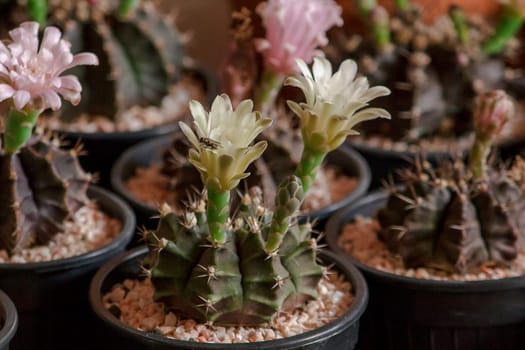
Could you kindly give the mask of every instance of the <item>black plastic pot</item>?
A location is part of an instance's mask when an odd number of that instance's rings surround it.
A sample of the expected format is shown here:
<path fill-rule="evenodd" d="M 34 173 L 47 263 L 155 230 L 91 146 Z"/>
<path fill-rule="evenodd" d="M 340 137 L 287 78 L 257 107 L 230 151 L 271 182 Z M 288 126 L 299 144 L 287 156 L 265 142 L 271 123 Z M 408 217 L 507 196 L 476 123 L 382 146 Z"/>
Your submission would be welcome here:
<path fill-rule="evenodd" d="M 370 168 L 372 175 L 370 189 L 376 189 L 382 186 L 382 181 L 387 179 L 391 176 L 395 177 L 398 170 L 414 166 L 414 162 L 417 157 L 422 157 L 433 164 L 436 165 L 445 160 L 453 159 L 454 155 L 448 152 L 425 152 L 420 154 L 412 151 L 398 151 L 369 146 L 363 143 L 358 143 L 346 142 L 345 146 L 350 147 L 354 149 L 365 158 Z"/>
<path fill-rule="evenodd" d="M 112 242 L 96 250 L 73 257 L 45 262 L 0 264 L 0 288 L 10 295 L 18 311 L 19 319 L 19 329 L 11 344 L 11 350 L 50 349 L 91 349 L 90 343 L 94 336 L 92 327 L 94 318 L 89 309 L 87 296 L 90 279 L 99 267 L 110 259 L 123 251 L 135 232 L 135 221 L 133 212 L 126 203 L 113 194 L 95 186 L 89 186 L 88 196 L 96 201 L 101 209 L 110 216 L 123 222 L 121 232 Z"/>
<path fill-rule="evenodd" d="M 376 192 L 360 200 L 350 207 L 340 211 L 328 221 L 326 229 L 329 247 L 355 265 L 360 269 L 368 283 L 370 296 L 369 306 L 363 316 L 361 324 L 359 349 L 440 350 L 499 350 L 522 349 L 525 336 L 525 277 L 508 278 L 496 280 L 472 281 L 442 281 L 411 278 L 380 271 L 365 265 L 347 255 L 337 243 L 338 237 L 346 224 L 352 221 L 358 215 L 365 216 L 373 216 L 378 209 L 385 205 L 387 196 L 386 192 Z"/>
<path fill-rule="evenodd" d="M 112 165 L 123 152 L 131 146 L 145 140 L 169 134 L 178 129 L 178 122 L 174 121 L 165 124 L 150 128 L 136 131 L 116 132 L 76 132 L 60 130 L 54 131 L 70 144 L 73 145 L 80 139 L 87 154 L 79 158 L 82 168 L 89 172 L 97 173 L 99 177 L 99 184 L 104 187 L 109 188 L 110 184 L 110 173 Z M 187 68 L 187 74 L 191 74 L 194 79 L 201 82 L 208 95 L 208 100 L 211 101 L 217 90 L 215 79 L 211 75 L 210 73 L 201 68 Z"/>
<path fill-rule="evenodd" d="M 156 163 L 161 163 L 163 154 L 171 145 L 173 136 L 167 136 L 153 140 L 148 140 L 132 147 L 122 154 L 122 155 L 116 162 L 111 173 L 111 183 L 114 190 L 129 202 L 135 211 L 138 223 L 150 227 L 155 225 L 154 217 L 159 214 L 157 208 L 140 201 L 127 190 L 125 182 L 136 173 L 137 168 L 144 168 Z M 347 196 L 341 200 L 321 209 L 312 212 L 302 218 L 302 220 L 310 219 L 311 220 L 316 219 L 318 223 L 316 227 L 320 229 L 324 226 L 324 221 L 333 213 L 339 209 L 355 201 L 366 193 L 370 183 L 371 178 L 371 174 L 365 160 L 356 152 L 347 147 L 342 147 L 327 155 L 327 162 L 336 165 L 341 168 L 343 172 L 356 178 L 357 182 L 356 188 Z"/>
<path fill-rule="evenodd" d="M 150 332 L 140 331 L 123 323 L 104 307 L 102 300 L 102 295 L 109 291 L 113 285 L 127 278 L 136 278 L 141 275 L 140 263 L 147 253 L 146 247 L 138 247 L 118 257 L 109 262 L 100 269 L 94 277 L 91 283 L 89 295 L 91 306 L 98 317 L 105 326 L 106 331 L 102 332 L 105 346 L 109 349 L 131 349 L 154 350 L 168 349 L 173 350 L 216 350 L 220 349 L 239 350 L 343 350 L 354 349 L 356 343 L 359 326 L 359 320 L 366 307 L 368 296 L 367 287 L 362 276 L 356 268 L 333 253 L 327 251 L 321 252 L 320 257 L 327 265 L 334 264 L 335 268 L 345 275 L 352 284 L 354 293 L 354 300 L 350 307 L 345 314 L 336 320 L 315 330 L 298 335 L 282 339 L 252 343 L 218 344 L 199 343 L 172 339 Z"/>
<path fill-rule="evenodd" d="M 0 291 L 0 350 L 9 350 L 11 340 L 15 334 L 18 326 L 18 317 L 16 309 L 13 303 L 9 297 L 2 291 Z"/>

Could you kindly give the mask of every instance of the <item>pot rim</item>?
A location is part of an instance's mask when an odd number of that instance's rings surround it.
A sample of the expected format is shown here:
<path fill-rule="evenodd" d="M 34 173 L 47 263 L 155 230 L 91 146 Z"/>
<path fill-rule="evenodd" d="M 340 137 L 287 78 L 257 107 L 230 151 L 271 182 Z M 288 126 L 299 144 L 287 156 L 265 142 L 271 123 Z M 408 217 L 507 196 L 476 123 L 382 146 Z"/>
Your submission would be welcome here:
<path fill-rule="evenodd" d="M 369 266 L 359 261 L 345 252 L 339 245 L 337 241 L 340 234 L 342 226 L 346 224 L 359 215 L 359 211 L 363 206 L 376 204 L 387 199 L 388 192 L 384 190 L 378 190 L 371 193 L 360 199 L 353 204 L 339 211 L 328 220 L 325 230 L 327 243 L 330 249 L 356 266 L 366 276 L 377 280 L 377 279 L 406 288 L 425 290 L 436 290 L 460 294 L 472 292 L 488 292 L 520 288 L 525 288 L 525 275 L 498 279 L 493 279 L 469 281 L 460 281 L 427 279 L 417 278 L 399 275 L 393 273 L 380 270 Z"/>
<path fill-rule="evenodd" d="M 286 349 L 281 346 L 291 347 L 305 345 L 317 341 L 321 341 L 344 331 L 348 325 L 359 321 L 366 308 L 368 301 L 368 288 L 362 274 L 351 264 L 332 252 L 325 250 L 320 250 L 320 256 L 335 263 L 338 268 L 346 277 L 351 282 L 354 295 L 352 303 L 346 312 L 340 317 L 325 325 L 311 331 L 285 338 L 251 343 L 198 343 L 190 341 L 179 340 L 152 333 L 141 331 L 125 324 L 118 319 L 103 306 L 101 291 L 103 282 L 112 271 L 121 263 L 128 260 L 136 259 L 143 255 L 147 254 L 147 246 L 137 247 L 114 258 L 99 269 L 93 278 L 89 290 L 89 301 L 93 311 L 103 322 L 129 338 L 142 339 L 150 343 L 167 346 L 171 346 L 182 349 L 224 349 L 225 347 L 246 350 L 257 349 L 261 350 Z"/>
<path fill-rule="evenodd" d="M 0 307 L 4 309 L 5 317 L 4 324 L 0 331 L 0 348 L 7 347 L 15 334 L 18 327 L 18 316 L 16 308 L 14 304 L 7 294 L 4 291 L 0 290 L 0 303 L 2 306 Z"/>
<path fill-rule="evenodd" d="M 127 203 L 107 190 L 92 184 L 88 186 L 88 197 L 98 202 L 106 202 L 108 206 L 114 206 L 119 211 L 122 218 L 122 226 L 120 231 L 116 237 L 109 243 L 97 249 L 84 253 L 66 258 L 39 262 L 17 263 L 0 263 L 0 270 L 10 270 L 14 272 L 22 270 L 33 270 L 37 273 L 46 273 L 51 271 L 72 269 L 87 265 L 109 253 L 119 246 L 126 245 L 132 238 L 135 231 L 135 216 L 132 210 Z"/>
<path fill-rule="evenodd" d="M 158 209 L 138 199 L 125 188 L 123 172 L 126 166 L 133 158 L 135 153 L 147 149 L 153 150 L 162 148 L 166 149 L 171 142 L 174 134 L 170 134 L 154 139 L 145 140 L 132 146 L 121 154 L 114 164 L 111 170 L 110 180 L 112 188 L 121 196 L 130 203 L 132 207 L 145 214 L 157 215 Z M 344 155 L 355 167 L 356 175 L 351 175 L 357 179 L 357 186 L 346 196 L 340 200 L 306 214 L 299 216 L 299 220 L 304 222 L 310 218 L 314 218 L 321 220 L 327 217 L 332 213 L 348 205 L 364 195 L 367 191 L 373 178 L 367 162 L 358 152 L 346 146 L 342 146 L 333 151 Z M 180 128 L 174 133 L 181 133 Z M 326 157 L 330 159 L 330 152 Z"/>

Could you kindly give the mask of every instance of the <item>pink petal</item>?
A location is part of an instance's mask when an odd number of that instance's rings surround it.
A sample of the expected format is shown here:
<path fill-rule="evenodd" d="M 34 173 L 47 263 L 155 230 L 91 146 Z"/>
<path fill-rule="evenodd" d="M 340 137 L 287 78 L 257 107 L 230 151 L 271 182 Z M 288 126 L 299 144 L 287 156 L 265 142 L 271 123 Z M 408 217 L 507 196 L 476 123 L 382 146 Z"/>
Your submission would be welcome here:
<path fill-rule="evenodd" d="M 0 102 L 12 97 L 15 91 L 10 85 L 4 84 L 0 84 Z"/>
<path fill-rule="evenodd" d="M 96 55 L 92 53 L 78 53 L 80 54 L 76 54 L 73 58 L 73 62 L 71 64 L 72 66 L 83 65 L 98 65 L 99 61 Z"/>
<path fill-rule="evenodd" d="M 61 84 L 60 83 L 60 88 L 62 88 L 72 90 L 79 92 L 83 89 L 77 77 L 73 75 L 67 75 L 65 76 L 59 77 Z"/>
<path fill-rule="evenodd" d="M 49 107 L 53 110 L 55 111 L 61 108 L 61 100 L 59 96 L 55 91 L 51 90 L 46 90 L 42 95 L 43 102 L 44 106 L 44 108 Z"/>
<path fill-rule="evenodd" d="M 41 50 L 46 49 L 52 51 L 55 46 L 59 43 L 61 37 L 61 33 L 59 29 L 55 27 L 47 27 L 44 32 L 43 37 L 41 44 Z"/>
<path fill-rule="evenodd" d="M 15 106 L 18 110 L 22 110 L 29 102 L 31 98 L 30 92 L 22 90 L 17 90 L 13 95 L 13 101 Z"/>

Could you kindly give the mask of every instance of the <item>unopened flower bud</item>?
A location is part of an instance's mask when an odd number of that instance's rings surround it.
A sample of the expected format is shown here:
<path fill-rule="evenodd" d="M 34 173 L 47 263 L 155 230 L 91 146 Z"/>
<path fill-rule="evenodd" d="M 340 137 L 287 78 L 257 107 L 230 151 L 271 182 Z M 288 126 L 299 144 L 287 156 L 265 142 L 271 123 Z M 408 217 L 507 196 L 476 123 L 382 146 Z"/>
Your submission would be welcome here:
<path fill-rule="evenodd" d="M 514 113 L 514 106 L 508 95 L 502 90 L 492 90 L 494 91 L 487 92 L 478 96 L 475 102 L 474 119 L 475 128 L 477 136 L 486 139 L 492 138 L 498 134 L 506 123 Z"/>

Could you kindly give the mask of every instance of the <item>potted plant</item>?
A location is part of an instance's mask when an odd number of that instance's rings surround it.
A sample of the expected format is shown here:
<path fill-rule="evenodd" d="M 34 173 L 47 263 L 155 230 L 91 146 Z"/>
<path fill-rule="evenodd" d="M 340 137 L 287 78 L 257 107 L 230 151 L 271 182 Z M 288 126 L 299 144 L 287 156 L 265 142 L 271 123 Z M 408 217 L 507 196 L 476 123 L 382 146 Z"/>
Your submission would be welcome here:
<path fill-rule="evenodd" d="M 480 93 L 494 89 L 505 89 L 510 91 L 520 78 L 510 74 L 516 59 L 516 39 L 512 38 L 523 22 L 523 12 L 518 2 L 507 2 L 498 25 L 494 27 L 482 19 L 466 13 L 456 6 L 451 6 L 448 16 L 429 24 L 423 22 L 423 10 L 417 4 L 398 0 L 396 11 L 391 15 L 374 1 L 358 1 L 357 4 L 368 24 L 369 30 L 363 35 L 347 36 L 342 30 L 333 34 L 330 47 L 326 51 L 335 63 L 349 56 L 360 62 L 361 72 L 374 83 L 391 87 L 393 92 L 389 97 L 377 101 L 376 105 L 387 109 L 392 112 L 395 123 L 379 123 L 372 128 L 362 126 L 363 138 L 355 138 L 352 143 L 369 161 L 374 174 L 373 187 L 388 175 L 386 171 L 406 166 L 419 153 L 434 163 L 444 158 L 450 158 L 450 153 L 465 154 L 472 142 L 472 108 L 474 98 Z M 500 135 L 500 143 L 515 142 L 523 137 L 522 122 L 522 112 L 520 117 Z"/>
<path fill-rule="evenodd" d="M 270 1 L 260 4 L 258 11 L 266 29 L 266 38 L 254 38 L 251 13 L 245 9 L 233 14 L 233 40 L 231 49 L 220 71 L 223 90 L 231 97 L 234 107 L 243 99 L 254 98 L 254 104 L 275 120 L 274 127 L 264 132 L 259 138 L 267 141 L 269 146 L 265 154 L 250 166 L 251 176 L 241 183 L 240 188 L 249 188 L 255 185 L 261 187 L 265 198 L 271 200 L 265 205 L 270 206 L 278 184 L 296 168 L 302 149 L 301 132 L 293 115 L 284 107 L 283 94 L 288 97 L 293 90 L 283 91 L 282 84 L 286 76 L 298 72 L 295 59 L 300 58 L 307 62 L 312 62 L 316 47 L 326 44 L 325 32 L 332 26 L 341 24 L 340 9 L 333 1 L 308 0 L 300 3 L 289 1 Z M 186 158 L 190 145 L 181 133 L 169 137 L 148 141 L 129 150 L 119 158 L 112 169 L 112 187 L 130 202 L 137 212 L 139 221 L 151 224 L 159 203 L 166 201 L 174 207 L 180 207 L 187 199 L 189 186 L 203 189 L 197 171 Z M 340 148 L 329 155 L 302 209 L 308 218 L 322 221 L 340 207 L 355 200 L 367 191 L 370 176 L 365 162 L 357 153 L 347 148 Z M 311 21 L 295 17 L 307 10 L 310 18 L 317 17 L 323 19 L 310 26 Z M 291 32 L 302 33 L 294 38 Z M 287 28 L 287 22 L 295 24 Z M 260 59 L 262 66 L 256 63 Z M 297 50 L 289 49 L 297 46 Z"/>
<path fill-rule="evenodd" d="M 9 297 L 2 291 L 0 291 L 0 350 L 9 350 L 10 342 L 16 332 L 18 325 L 18 317 L 16 309 L 13 303 Z"/>
<path fill-rule="evenodd" d="M 133 214 L 126 204 L 108 192 L 90 184 L 91 176 L 80 168 L 77 158 L 80 148 L 63 149 L 59 139 L 49 134 L 32 133 L 38 118 L 47 109 L 57 110 L 63 105 L 59 95 L 74 104 L 80 102 L 81 85 L 74 76 L 61 74 L 74 66 L 98 63 L 97 57 L 91 53 L 71 54 L 69 42 L 61 38 L 61 32 L 55 27 L 46 27 L 40 43 L 38 35 L 39 24 L 35 22 L 25 22 L 9 32 L 10 38 L 0 43 L 0 101 L 7 105 L 7 111 L 2 121 L 0 157 L 0 288 L 10 295 L 19 311 L 20 327 L 13 341 L 16 348 L 69 348 L 82 330 L 68 328 L 73 319 L 81 326 L 90 323 L 85 289 L 91 275 L 102 263 L 123 250 L 132 237 L 135 223 Z"/>
<path fill-rule="evenodd" d="M 410 347 L 421 349 L 519 349 L 521 342 L 520 330 L 525 324 L 523 294 L 525 287 L 523 264 L 523 237 L 525 226 L 523 161 L 519 161 L 509 170 L 489 166 L 487 160 L 493 142 L 509 114 L 512 104 L 503 91 L 497 90 L 478 96 L 474 115 L 476 138 L 466 166 L 460 161 L 443 165 L 437 169 L 421 162 L 415 171 L 405 171 L 401 187 L 392 186 L 388 192 L 374 194 L 335 215 L 326 226 L 329 246 L 355 263 L 365 275 L 370 287 L 370 312 L 363 320 L 361 338 L 364 348 L 381 348 L 404 349 Z M 362 218 L 376 215 L 378 220 Z"/>
<path fill-rule="evenodd" d="M 325 265 L 331 263 L 331 258 L 321 253 L 322 264 L 317 263 L 318 247 L 310 223 L 297 223 L 297 211 L 311 186 L 326 154 L 341 145 L 357 123 L 389 115 L 385 110 L 366 107 L 371 100 L 388 93 L 385 87 L 369 87 L 365 77 L 355 80 L 356 64 L 348 59 L 333 76 L 331 64 L 325 58 L 315 58 L 312 72 L 302 60 L 297 61 L 303 75 L 290 76 L 284 83 L 302 89 L 306 99 L 303 103 L 288 101 L 288 105 L 300 119 L 304 146 L 302 156 L 294 175 L 285 179 L 276 193 L 274 214 L 263 207 L 259 191 L 253 190 L 242 196 L 240 207 L 235 214 L 230 211 L 230 192 L 248 175 L 245 171 L 265 150 L 267 141 L 249 145 L 273 121 L 252 110 L 253 102 L 245 99 L 234 109 L 228 95 L 217 96 L 208 114 L 196 101 L 190 104 L 196 130 L 181 122 L 181 129 L 192 145 L 189 155 L 190 161 L 198 170 L 206 190 L 206 197 L 193 199 L 185 213 L 178 215 L 167 204 L 162 207 L 157 229 L 143 233 L 150 252 L 143 265 L 139 263 L 145 252 L 134 252 L 103 267 L 93 279 L 90 290 L 90 299 L 95 312 L 105 324 L 133 344 L 151 348 L 198 349 L 220 348 L 221 344 L 200 344 L 193 342 L 227 341 L 239 336 L 227 331 L 228 337 L 220 335 L 204 324 L 233 325 L 255 326 L 252 338 L 246 334 L 237 340 L 246 342 L 264 339 L 259 325 L 278 322 L 280 310 L 293 313 L 302 307 L 308 309 L 304 302 L 317 296 Z M 334 348 L 349 349 L 355 346 L 354 332 L 357 319 L 366 298 L 356 275 L 350 274 L 344 278 L 353 285 L 353 304 L 343 315 L 344 325 L 337 320 L 309 333 L 256 344 L 230 344 L 231 348 L 295 349 L 306 348 L 321 349 Z M 157 319 L 157 314 L 147 320 L 143 310 L 161 310 L 160 323 L 148 321 Z M 139 294 L 147 298 L 139 303 L 147 306 L 143 308 L 126 298 Z M 177 335 L 178 319 L 189 327 L 189 333 Z M 176 322 L 164 325 L 164 314 L 171 311 Z M 147 278 L 121 272 L 140 272 L 140 265 Z M 267 329 L 268 339 L 275 338 L 276 330 Z M 131 326 L 131 318 L 139 320 L 138 328 Z M 128 283 L 140 289 L 144 286 L 150 291 L 140 292 Z M 204 333 L 191 333 L 195 326 Z M 317 323 L 314 312 L 310 323 Z M 168 337 L 178 337 L 186 340 L 175 340 Z M 224 328 L 214 330 L 223 334 Z"/>
<path fill-rule="evenodd" d="M 116 158 L 129 146 L 145 139 L 168 134 L 176 130 L 177 122 L 188 116 L 187 103 L 191 98 L 206 102 L 210 91 L 214 90 L 209 74 L 184 55 L 184 36 L 176 28 L 172 17 L 165 16 L 153 1 L 106 0 L 100 1 L 29 1 L 26 5 L 10 4 L 11 11 L 6 11 L 5 17 L 14 16 L 27 8 L 27 13 L 62 29 L 65 38 L 71 42 L 73 52 L 88 51 L 97 53 L 101 64 L 96 67 L 77 67 L 72 71 L 80 80 L 84 88 L 84 97 L 79 105 L 72 108 L 65 106 L 59 111 L 47 115 L 39 120 L 39 124 L 58 133 L 72 144 L 81 139 L 88 154 L 81 158 L 81 163 L 86 170 L 99 173 L 99 182 L 105 186 L 109 185 L 109 171 Z"/>

